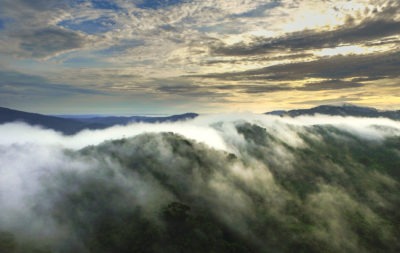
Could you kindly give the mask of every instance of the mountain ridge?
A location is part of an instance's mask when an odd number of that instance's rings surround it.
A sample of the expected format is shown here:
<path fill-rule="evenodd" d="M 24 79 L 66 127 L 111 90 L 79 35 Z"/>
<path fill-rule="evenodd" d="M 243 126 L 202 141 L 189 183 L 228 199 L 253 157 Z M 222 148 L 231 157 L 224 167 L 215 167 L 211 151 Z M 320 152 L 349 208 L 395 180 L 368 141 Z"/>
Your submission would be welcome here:
<path fill-rule="evenodd" d="M 352 105 L 344 105 L 340 106 L 330 105 L 322 105 L 307 109 L 283 110 L 279 110 L 263 113 L 269 115 L 285 116 L 294 117 L 306 115 L 312 115 L 319 114 L 335 116 L 350 116 L 359 117 L 378 118 L 382 117 L 391 119 L 396 120 L 400 120 L 400 110 L 379 110 L 375 108 L 371 107 L 364 107 Z"/>
<path fill-rule="evenodd" d="M 188 113 L 163 117 L 150 117 L 142 116 L 120 117 L 112 117 L 114 116 L 106 117 L 80 118 L 66 118 L 35 113 L 21 111 L 3 107 L 0 107 L 0 124 L 21 121 L 33 125 L 38 125 L 48 129 L 50 129 L 61 132 L 67 135 L 72 135 L 86 129 L 103 129 L 117 125 L 125 125 L 130 123 L 134 123 L 142 122 L 146 123 L 167 122 L 173 122 L 195 118 L 199 114 L 192 113 Z"/>
<path fill-rule="evenodd" d="M 126 125 L 132 123 L 137 123 L 141 122 L 145 123 L 174 122 L 196 118 L 199 114 L 190 112 L 182 114 L 167 116 L 105 116 L 83 117 L 71 115 L 67 118 L 61 116 L 47 115 L 16 110 L 4 107 L 0 107 L 0 124 L 12 122 L 21 121 L 33 125 L 38 125 L 50 129 L 61 132 L 66 135 L 72 135 L 86 129 L 103 129 L 117 125 Z M 330 105 L 322 105 L 308 109 L 279 110 L 263 113 L 266 115 L 274 115 L 284 117 L 296 117 L 306 115 L 313 115 L 318 114 L 336 116 L 348 116 L 374 118 L 385 118 L 400 121 L 400 110 L 380 110 L 370 107 L 363 107 L 352 105 L 344 105 L 340 106 Z"/>

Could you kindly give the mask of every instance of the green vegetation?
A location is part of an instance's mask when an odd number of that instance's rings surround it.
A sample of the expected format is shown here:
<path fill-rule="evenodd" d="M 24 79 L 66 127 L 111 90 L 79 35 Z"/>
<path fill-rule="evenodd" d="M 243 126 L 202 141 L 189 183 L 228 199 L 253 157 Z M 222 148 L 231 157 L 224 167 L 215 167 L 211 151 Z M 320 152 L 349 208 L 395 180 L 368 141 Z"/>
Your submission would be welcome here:
<path fill-rule="evenodd" d="M 150 252 L 159 253 L 197 252 L 201 253 L 250 252 L 400 252 L 400 176 L 400 137 L 396 136 L 380 139 L 369 139 L 329 126 L 314 126 L 287 130 L 292 131 L 300 144 L 290 144 L 273 131 L 254 124 L 242 123 L 236 126 L 238 136 L 244 140 L 235 154 L 215 150 L 172 133 L 152 134 L 141 135 L 134 138 L 107 142 L 97 146 L 88 147 L 78 152 L 66 151 L 66 155 L 76 161 L 82 162 L 92 169 L 82 170 L 66 170 L 51 177 L 46 185 L 46 197 L 51 201 L 36 206 L 37 216 L 49 215 L 64 233 L 57 243 L 42 238 L 32 241 L 8 232 L 0 232 L 0 253 L 38 252 L 65 253 L 71 252 L 116 253 Z"/>

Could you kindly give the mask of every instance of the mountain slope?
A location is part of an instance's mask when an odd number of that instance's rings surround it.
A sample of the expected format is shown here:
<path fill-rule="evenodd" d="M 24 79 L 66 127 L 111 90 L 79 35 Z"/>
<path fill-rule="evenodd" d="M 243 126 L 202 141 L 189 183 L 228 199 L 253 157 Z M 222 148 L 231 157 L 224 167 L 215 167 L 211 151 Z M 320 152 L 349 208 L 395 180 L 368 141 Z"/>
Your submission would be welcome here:
<path fill-rule="evenodd" d="M 328 125 L 301 126 L 284 123 L 240 120 L 236 122 L 224 122 L 212 125 L 233 152 L 217 150 L 174 133 L 146 133 L 131 138 L 109 141 L 79 150 L 64 150 L 59 154 L 37 165 L 29 161 L 28 166 L 36 175 L 38 170 L 49 173 L 39 177 L 40 190 L 27 194 L 31 214 L 22 216 L 30 222 L 23 221 L 0 234 L 0 250 L 15 253 L 29 252 L 128 253 L 134 252 L 163 253 L 188 252 L 199 253 L 252 252 L 256 253 L 317 252 L 400 252 L 400 214 L 400 137 L 398 131 L 391 130 L 379 137 L 367 138 L 364 127 L 360 133 L 353 129 Z M 11 156 L 8 150 L 22 148 L 14 145 L 0 152 L 0 161 Z M 32 152 L 28 147 L 29 152 L 16 151 L 10 164 Z M 0 215 L 0 229 L 8 228 L 9 219 L 2 219 L 3 211 Z M 34 153 L 34 162 L 42 155 Z M 29 173 L 28 182 L 35 181 Z M 384 133 L 386 128 L 375 129 Z"/>

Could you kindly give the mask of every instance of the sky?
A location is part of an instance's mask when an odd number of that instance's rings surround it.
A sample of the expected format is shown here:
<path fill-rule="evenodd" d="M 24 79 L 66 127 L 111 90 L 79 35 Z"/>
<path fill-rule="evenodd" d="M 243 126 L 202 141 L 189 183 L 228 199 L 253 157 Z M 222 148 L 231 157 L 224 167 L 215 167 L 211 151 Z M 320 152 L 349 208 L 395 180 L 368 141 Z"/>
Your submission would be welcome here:
<path fill-rule="evenodd" d="M 400 1 L 392 0 L 203 0 L 0 0 L 0 106 L 50 114 L 84 114 L 93 113 L 116 114 L 171 114 L 187 112 L 210 113 L 245 111 L 259 113 L 279 109 L 309 108 L 317 105 L 348 103 L 385 109 L 400 109 Z"/>

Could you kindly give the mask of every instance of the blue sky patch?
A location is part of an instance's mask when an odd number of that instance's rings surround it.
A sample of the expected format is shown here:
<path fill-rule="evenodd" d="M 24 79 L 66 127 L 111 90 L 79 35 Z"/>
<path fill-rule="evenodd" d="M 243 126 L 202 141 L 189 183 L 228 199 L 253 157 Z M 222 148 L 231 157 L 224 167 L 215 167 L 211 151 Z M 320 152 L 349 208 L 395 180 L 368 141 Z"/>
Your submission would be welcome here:
<path fill-rule="evenodd" d="M 106 0 L 91 0 L 91 1 L 93 8 L 99 9 L 114 10 L 119 10 L 120 8 L 114 1 Z"/>
<path fill-rule="evenodd" d="M 5 29 L 5 28 L 8 23 L 12 23 L 13 21 L 13 19 L 9 18 L 0 18 L 0 30 Z"/>
<path fill-rule="evenodd" d="M 122 53 L 127 50 L 131 48 L 135 48 L 136 47 L 145 45 L 145 42 L 142 40 L 130 39 L 132 40 L 124 40 L 120 41 L 118 45 L 115 45 L 108 48 L 97 51 L 98 54 L 101 55 L 114 55 L 120 53 Z"/>
<path fill-rule="evenodd" d="M 232 16 L 237 17 L 250 17 L 248 18 L 255 17 L 261 17 L 264 15 L 265 11 L 276 8 L 276 7 L 280 6 L 280 1 L 274 1 L 263 5 L 261 5 L 254 9 L 240 14 L 234 15 Z"/>
<path fill-rule="evenodd" d="M 143 0 L 142 2 L 137 4 L 136 6 L 140 8 L 147 9 L 158 9 L 167 7 L 180 4 L 182 3 L 189 2 L 186 0 Z"/>
<path fill-rule="evenodd" d="M 72 6 L 78 6 L 85 3 L 90 3 L 91 5 L 94 9 L 113 10 L 122 10 L 114 0 L 68 0 L 69 4 Z"/>
<path fill-rule="evenodd" d="M 108 67 L 109 64 L 104 62 L 103 62 L 97 58 L 89 57 L 72 57 L 74 58 L 70 58 L 63 61 L 63 65 L 67 67 L 73 67 L 77 68 L 82 67 Z"/>
<path fill-rule="evenodd" d="M 76 30 L 84 32 L 88 34 L 94 34 L 103 33 L 112 30 L 114 25 L 116 24 L 114 20 L 108 17 L 100 17 L 100 18 L 92 20 L 86 20 L 81 22 L 77 22 L 73 20 L 65 20 L 59 23 L 58 25 L 62 26 L 69 29 Z"/>

